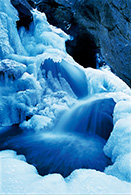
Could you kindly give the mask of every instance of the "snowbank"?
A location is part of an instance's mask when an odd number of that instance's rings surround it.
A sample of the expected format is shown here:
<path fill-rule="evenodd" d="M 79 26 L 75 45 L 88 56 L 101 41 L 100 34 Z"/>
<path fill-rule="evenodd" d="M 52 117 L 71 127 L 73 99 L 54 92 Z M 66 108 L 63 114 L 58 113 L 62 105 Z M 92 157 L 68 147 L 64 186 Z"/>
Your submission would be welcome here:
<path fill-rule="evenodd" d="M 112 176 L 108 176 L 105 174 L 94 170 L 90 170 L 83 169 L 75 170 L 71 175 L 64 179 L 60 174 L 54 174 L 48 175 L 44 177 L 38 175 L 36 170 L 33 166 L 28 164 L 22 160 L 22 156 L 18 156 L 12 151 L 4 151 L 0 152 L 1 162 L 1 172 L 2 182 L 0 192 L 2 194 L 7 194 L 5 195 L 12 194 L 55 194 L 92 194 L 126 194 L 126 195 L 130 194 L 131 186 L 128 182 L 124 182 Z"/>
<path fill-rule="evenodd" d="M 110 157 L 112 159 L 113 165 L 106 168 L 105 171 L 106 174 L 110 174 L 115 176 L 122 180 L 125 180 L 131 182 L 131 147 L 130 149 L 131 143 L 131 98 L 130 101 L 125 101 L 123 100 L 117 103 L 114 110 L 114 127 L 112 132 L 104 149 L 106 155 Z"/>

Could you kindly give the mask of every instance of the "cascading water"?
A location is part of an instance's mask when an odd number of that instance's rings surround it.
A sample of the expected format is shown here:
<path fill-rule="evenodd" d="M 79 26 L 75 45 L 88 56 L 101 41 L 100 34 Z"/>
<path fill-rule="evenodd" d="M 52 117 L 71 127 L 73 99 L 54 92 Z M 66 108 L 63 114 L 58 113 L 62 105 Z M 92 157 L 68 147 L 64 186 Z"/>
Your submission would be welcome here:
<path fill-rule="evenodd" d="M 113 128 L 113 117 L 112 115 L 115 104 L 114 100 L 110 98 L 106 99 L 99 99 L 94 96 L 91 98 L 87 98 L 87 100 L 85 101 L 80 101 L 77 106 L 76 106 L 64 115 L 56 127 L 56 132 L 59 128 L 59 130 L 67 132 L 74 132 L 84 134 L 88 132 L 94 135 L 98 135 L 106 140 L 108 139 L 111 132 Z"/>
<path fill-rule="evenodd" d="M 98 170 L 102 171 L 112 162 L 104 155 L 103 148 L 106 142 L 113 127 L 112 114 L 115 104 L 114 99 L 101 99 L 92 97 L 88 99 L 83 103 L 83 101 L 78 103 L 78 105 L 73 108 L 69 111 L 63 115 L 56 127 L 48 132 L 37 134 L 32 133 L 26 134 L 15 135 L 11 138 L 8 131 L 1 135 L 1 146 L 0 149 L 12 149 L 16 150 L 20 154 L 24 154 L 28 162 L 35 165 L 41 175 L 45 175 L 49 173 L 60 173 L 65 177 L 69 175 L 73 170 L 80 168 L 89 168 Z M 13 126 L 10 132 L 13 132 Z M 3 145 L 2 143 L 3 139 Z"/>
<path fill-rule="evenodd" d="M 25 73 L 16 85 L 21 90 L 26 89 L 26 82 L 29 80 L 28 88 L 37 88 L 37 92 L 40 87 L 43 87 L 43 79 L 48 79 L 50 73 L 51 71 L 52 77 L 46 85 L 54 92 L 59 89 L 52 86 L 54 81 L 60 85 L 62 90 L 64 89 L 72 95 L 78 97 L 77 104 L 65 113 L 55 127 L 47 133 L 44 132 L 37 135 L 33 133 L 29 133 L 29 135 L 19 133 L 17 137 L 13 127 L 8 129 L 5 134 L 1 133 L 1 149 L 14 149 L 19 153 L 25 155 L 28 162 L 36 166 L 40 174 L 45 175 L 49 173 L 60 173 L 65 177 L 69 175 L 75 168 L 91 168 L 103 171 L 106 166 L 112 162 L 104 155 L 103 148 L 113 128 L 113 122 L 112 115 L 115 104 L 112 98 L 105 99 L 94 95 L 90 98 L 86 75 L 82 68 L 73 61 L 65 52 L 65 47 L 64 43 L 69 37 L 59 30 L 48 26 L 45 15 L 33 10 L 34 19 L 34 23 L 31 24 L 29 31 L 27 31 L 23 28 L 18 29 L 22 43 L 27 52 L 30 57 L 21 57 L 19 60 L 19 56 L 14 54 L 8 56 L 19 62 L 26 63 L 27 65 L 27 72 L 32 75 Z M 41 86 L 33 86 L 31 81 L 35 82 L 35 78 L 39 82 Z M 33 115 L 33 113 L 26 116 L 26 119 Z M 39 94 L 44 94 L 43 88 Z M 59 58 L 57 59 L 54 55 L 55 52 Z M 10 136 L 10 131 L 12 131 L 13 136 Z M 31 131 L 32 127 L 29 127 L 28 131 Z M 80 99 L 85 97 L 85 100 Z M 60 44 L 57 44 L 58 40 Z M 27 81 L 25 82 L 24 77 Z"/>
<path fill-rule="evenodd" d="M 54 132 L 38 134 L 27 134 L 13 135 L 9 136 L 9 130 L 4 134 L 0 135 L 1 140 L 1 144 L 0 149 L 11 149 L 15 150 L 19 154 L 24 154 L 28 163 L 33 164 L 41 175 L 46 175 L 50 173 L 59 173 L 65 177 L 67 177 L 73 170 L 81 168 L 87 168 L 94 169 L 102 171 L 112 162 L 104 155 L 103 148 L 106 142 L 106 141 L 98 136 L 87 135 L 83 136 L 78 134 L 62 133 L 54 133 Z"/>
<path fill-rule="evenodd" d="M 49 173 L 60 173 L 65 177 L 69 175 L 73 170 L 81 168 L 88 168 L 82 172 L 87 176 L 85 180 L 79 169 L 80 173 L 78 180 L 79 186 L 84 183 L 86 187 L 83 188 L 83 195 L 87 187 L 87 183 L 94 189 L 93 178 L 101 178 L 99 180 L 107 178 L 106 183 L 113 183 L 113 177 L 107 176 L 106 174 L 112 175 L 126 181 L 131 181 L 130 156 L 130 136 L 131 90 L 125 83 L 112 73 L 106 69 L 97 70 L 90 68 L 84 68 L 75 62 L 72 57 L 66 54 L 65 43 L 70 37 L 62 31 L 52 26 L 47 22 L 45 14 L 41 13 L 36 10 L 32 10 L 33 20 L 27 31 L 24 27 L 19 28 L 19 33 L 16 28 L 17 12 L 11 5 L 9 0 L 4 1 L 0 0 L 0 20 L 2 28 L 0 30 L 0 54 L 1 58 L 0 67 L 0 138 L 0 150 L 12 149 L 25 156 L 28 163 L 33 164 L 41 175 L 45 175 Z M 16 193 L 20 194 L 21 186 L 17 185 L 20 181 L 17 176 L 14 178 L 12 168 L 14 161 L 8 160 L 2 157 L 2 166 L 6 167 L 2 171 L 2 177 L 6 178 L 3 181 L 7 184 L 1 194 L 8 194 L 13 189 L 15 183 L 19 190 Z M 91 177 L 91 181 L 85 183 L 88 176 L 88 172 Z M 5 151 L 6 155 L 10 157 L 10 151 Z M 110 194 L 110 187 L 106 184 L 106 188 Z M 20 164 L 17 164 L 15 168 L 21 166 L 22 160 L 20 160 Z M 97 194 L 102 187 L 97 186 Z M 124 191 L 126 188 L 126 184 L 121 182 L 124 187 Z M 95 169 L 100 171 L 92 171 L 88 169 Z M 75 170 L 70 177 L 77 172 Z M 31 180 L 30 185 L 35 184 Z M 10 189 L 10 183 L 13 183 L 12 186 Z M 112 194 L 119 191 L 117 189 Z M 103 170 L 105 173 L 98 172 Z M 76 186 L 72 185 L 75 190 Z M 64 194 L 72 194 L 64 192 Z M 43 177 L 44 182 L 46 177 Z M 108 166 L 112 162 L 113 164 Z"/>

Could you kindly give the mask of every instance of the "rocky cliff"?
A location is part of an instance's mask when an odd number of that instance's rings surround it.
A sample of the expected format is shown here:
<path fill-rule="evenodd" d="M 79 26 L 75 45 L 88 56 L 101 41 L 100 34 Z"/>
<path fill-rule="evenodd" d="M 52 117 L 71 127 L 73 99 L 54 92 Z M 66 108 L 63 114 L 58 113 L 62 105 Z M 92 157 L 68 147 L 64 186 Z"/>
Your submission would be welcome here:
<path fill-rule="evenodd" d="M 72 55 L 76 61 L 85 67 L 90 66 L 95 67 L 96 63 L 95 57 L 97 52 L 101 54 L 104 60 L 113 68 L 115 73 L 121 78 L 131 87 L 131 11 L 131 0 L 100 0 L 102 1 L 96 0 L 69 0 L 27 0 L 31 5 L 37 7 L 37 9 L 41 11 L 46 13 L 49 22 L 55 26 L 59 27 L 69 34 L 75 39 L 66 43 L 68 53 Z M 14 0 L 16 1 L 25 2 L 24 0 Z"/>

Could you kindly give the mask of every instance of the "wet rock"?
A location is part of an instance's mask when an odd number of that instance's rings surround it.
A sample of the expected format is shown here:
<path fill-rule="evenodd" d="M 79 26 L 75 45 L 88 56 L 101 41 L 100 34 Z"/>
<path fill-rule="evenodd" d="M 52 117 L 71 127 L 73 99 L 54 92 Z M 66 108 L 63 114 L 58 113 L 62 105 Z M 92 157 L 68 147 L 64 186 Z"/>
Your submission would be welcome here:
<path fill-rule="evenodd" d="M 121 0 L 102 0 L 98 2 L 97 0 L 76 0 L 78 1 L 70 0 L 72 1 L 64 0 L 36 0 L 36 5 L 39 10 L 46 13 L 49 22 L 54 25 L 62 29 L 69 34 L 75 39 L 66 43 L 68 53 L 73 56 L 76 61 L 85 67 L 89 66 L 94 67 L 96 66 L 95 57 L 96 53 L 98 52 L 102 55 L 104 59 L 113 69 L 117 75 L 121 78 L 131 87 L 131 23 L 131 1 L 129 0 L 125 1 Z"/>

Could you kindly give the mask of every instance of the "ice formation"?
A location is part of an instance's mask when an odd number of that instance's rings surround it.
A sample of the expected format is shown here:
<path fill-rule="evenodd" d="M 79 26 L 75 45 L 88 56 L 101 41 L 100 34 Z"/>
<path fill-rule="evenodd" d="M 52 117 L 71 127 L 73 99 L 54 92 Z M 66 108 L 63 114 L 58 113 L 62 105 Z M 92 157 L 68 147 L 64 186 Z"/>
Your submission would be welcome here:
<path fill-rule="evenodd" d="M 66 54 L 65 41 L 71 37 L 61 30 L 54 27 L 49 24 L 44 13 L 33 10 L 33 21 L 28 31 L 23 27 L 19 28 L 19 33 L 16 28 L 16 20 L 18 20 L 17 12 L 11 4 L 9 0 L 4 1 L 0 0 L 0 59 L 0 123 L 1 127 L 8 126 L 19 123 L 21 127 L 24 131 L 33 131 L 38 132 L 47 131 L 55 125 L 63 113 L 68 112 L 75 105 L 80 104 L 81 100 L 85 100 L 92 96 L 97 96 L 102 99 L 109 98 L 113 98 L 116 103 L 113 115 L 113 121 L 114 125 L 113 130 L 104 148 L 105 154 L 112 159 L 113 165 L 108 166 L 103 173 L 93 170 L 76 170 L 70 176 L 65 179 L 59 174 L 53 174 L 43 177 L 37 174 L 36 169 L 32 166 L 23 161 L 23 157 L 19 159 L 14 153 L 10 151 L 0 152 L 1 158 L 1 187 L 0 194 L 26 193 L 49 194 L 53 193 L 69 194 L 73 193 L 76 194 L 130 194 L 131 186 L 131 155 L 130 143 L 131 137 L 131 90 L 122 80 L 106 69 L 96 70 L 89 68 L 85 69 L 75 62 L 72 57 Z"/>
<path fill-rule="evenodd" d="M 27 164 L 22 156 L 16 156 L 15 152 L 11 151 L 1 151 L 1 161 L 2 171 L 1 169 L 2 181 L 3 181 L 1 186 L 2 194 L 30 194 L 34 195 L 35 194 L 62 194 L 90 194 L 126 194 L 126 195 L 130 194 L 131 184 L 127 182 L 119 180 L 119 179 L 110 175 L 109 176 L 101 172 L 95 170 L 83 169 L 76 170 L 69 176 L 65 179 L 59 174 L 51 174 L 44 177 L 38 175 L 36 169 L 31 165 Z"/>

